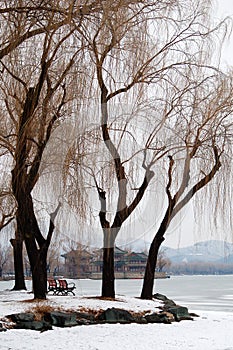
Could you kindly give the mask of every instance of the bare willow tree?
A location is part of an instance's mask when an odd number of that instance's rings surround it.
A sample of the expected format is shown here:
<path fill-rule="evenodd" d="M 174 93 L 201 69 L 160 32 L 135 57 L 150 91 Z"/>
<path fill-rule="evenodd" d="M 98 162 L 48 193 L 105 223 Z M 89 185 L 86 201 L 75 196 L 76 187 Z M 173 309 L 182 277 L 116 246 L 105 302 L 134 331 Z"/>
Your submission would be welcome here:
<path fill-rule="evenodd" d="M 193 70 L 202 80 L 191 82 L 191 73 L 189 73 L 187 85 L 179 86 L 182 93 L 177 96 L 172 105 L 171 111 L 171 118 L 169 122 L 167 121 L 168 130 L 166 132 L 167 144 L 171 143 L 171 147 L 167 158 L 163 159 L 159 169 L 163 169 L 165 204 L 164 215 L 152 242 L 150 247 L 141 296 L 142 298 L 151 299 L 153 294 L 154 275 L 159 249 L 165 238 L 166 232 L 171 222 L 199 191 L 201 192 L 199 199 L 204 207 L 208 201 L 208 196 L 203 201 L 203 189 L 211 183 L 214 189 L 218 183 L 221 183 L 223 178 L 219 173 L 220 169 L 223 174 L 227 169 L 225 165 L 229 165 L 228 159 L 232 152 L 232 116 L 233 108 L 232 89 L 233 87 L 231 78 L 222 74 L 211 74 L 211 71 L 203 72 L 201 67 Z M 218 201 L 217 194 L 210 197 Z"/>
<path fill-rule="evenodd" d="M 90 55 L 95 65 L 97 84 L 93 82 L 93 89 L 97 91 L 101 113 L 99 125 L 102 133 L 102 139 L 110 158 L 98 173 L 96 177 L 93 169 L 95 183 L 101 207 L 99 217 L 104 236 L 103 251 L 103 267 L 102 296 L 115 297 L 114 280 L 114 247 L 116 238 L 123 224 L 135 210 L 143 197 L 146 190 L 154 175 L 152 167 L 160 155 L 161 147 L 148 160 L 147 153 L 148 149 L 144 135 L 143 146 L 139 149 L 126 146 L 128 136 L 133 134 L 133 126 L 144 125 L 138 116 L 133 115 L 137 109 L 143 114 L 145 119 L 145 96 L 148 96 L 149 90 L 146 86 L 166 78 L 166 70 L 173 70 L 178 66 L 184 64 L 185 55 L 179 58 L 178 62 L 170 63 L 166 66 L 164 60 L 166 55 L 170 57 L 173 49 L 177 43 L 189 36 L 190 18 L 187 26 L 170 34 L 170 38 L 164 43 L 153 43 L 154 33 L 151 27 L 154 18 L 159 18 L 156 29 L 163 23 L 164 30 L 168 22 L 167 17 L 177 2 L 171 2 L 169 7 L 164 1 L 150 2 L 146 4 L 136 3 L 125 4 L 125 2 L 117 1 L 113 8 L 110 2 L 106 2 L 103 6 L 102 12 L 98 14 L 97 19 L 89 23 L 88 27 L 80 26 L 79 31 L 88 43 Z M 128 179 L 133 166 L 135 155 L 141 152 L 143 155 L 141 165 L 141 183 L 136 185 L 134 190 L 130 190 L 131 184 Z M 114 178 L 113 190 L 115 203 L 114 214 L 110 218 L 106 195 L 110 196 L 111 190 L 106 191 L 104 181 L 100 186 L 101 178 Z M 158 117 L 153 128 L 154 132 L 160 128 L 164 120 Z M 147 113 L 153 113 L 152 108 L 148 108 Z M 110 169 L 108 175 L 105 168 Z M 102 156 L 97 153 L 97 159 Z M 120 118 L 121 113 L 124 117 Z"/>
<path fill-rule="evenodd" d="M 7 120 L 7 131 L 0 137 L 3 146 L 13 158 L 12 181 L 12 188 L 18 207 L 16 214 L 17 227 L 15 239 L 11 241 L 14 249 L 16 276 L 15 289 L 21 289 L 25 288 L 23 273 L 22 244 L 25 241 L 32 270 L 34 294 L 36 298 L 45 298 L 46 282 L 45 262 L 48 248 L 54 227 L 54 221 L 58 208 L 50 216 L 50 223 L 46 240 L 42 235 L 35 214 L 33 205 L 32 192 L 37 184 L 42 156 L 54 129 L 64 118 L 65 105 L 69 102 L 66 112 L 71 117 L 76 98 L 79 93 L 75 88 L 74 77 L 77 77 L 78 69 L 73 69 L 71 76 L 71 69 L 82 44 L 73 31 L 86 16 L 92 16 L 96 12 L 101 11 L 101 1 L 78 1 L 72 0 L 64 2 L 56 1 L 51 2 L 46 0 L 39 1 L 35 0 L 29 2 L 23 0 L 2 1 L 0 6 L 1 34 L 0 46 L 1 74 L 2 79 L 1 90 L 2 114 Z M 72 91 L 72 98 L 68 91 Z"/>
<path fill-rule="evenodd" d="M 16 220 L 17 224 L 17 235 L 12 241 L 14 249 L 16 261 L 15 267 L 20 279 L 19 284 L 23 273 L 22 261 L 18 260 L 22 253 L 22 245 L 25 241 L 32 272 L 34 298 L 45 298 L 47 289 L 46 258 L 54 227 L 54 220 L 60 206 L 59 202 L 50 215 L 48 231 L 45 239 L 40 229 L 35 213 L 32 193 L 37 183 L 40 174 L 39 170 L 43 154 L 53 131 L 66 116 L 71 115 L 70 92 L 73 78 L 71 73 L 76 74 L 75 70 L 71 71 L 77 56 L 82 48 L 80 42 L 75 45 L 75 38 L 70 39 L 74 31 L 70 23 L 61 30 L 53 27 L 53 18 L 50 17 L 51 25 L 48 31 L 31 39 L 17 48 L 1 61 L 2 69 L 1 97 L 4 108 L 2 113 L 8 121 L 8 132 L 4 138 L 8 140 L 9 148 L 13 157 L 12 180 L 12 190 L 17 202 Z M 70 49 L 65 49 L 67 44 Z"/>
<path fill-rule="evenodd" d="M 13 52 L 31 38 L 42 33 L 46 33 L 51 26 L 51 16 L 43 16 L 38 6 L 39 2 L 31 2 L 31 6 L 29 6 L 27 1 L 13 1 L 2 1 L 0 5 L 0 20 L 1 24 L 0 47 L 0 58 L 4 63 L 4 58 Z M 16 233 L 16 239 L 11 241 L 16 248 L 15 242 L 19 242 L 17 252 L 14 248 L 16 274 L 15 289 L 26 289 L 24 281 L 22 247 L 22 240 L 17 230 Z M 1 128 L 1 145 L 4 149 L 4 153 L 8 153 L 5 157 L 10 157 L 14 152 L 14 146 L 11 144 L 12 130 L 8 133 L 8 131 Z M 9 105 L 9 101 L 5 100 L 7 112 L 14 118 L 10 121 L 16 124 L 13 114 Z M 63 21 L 59 23 L 56 20 L 53 24 L 53 29 L 61 27 L 63 25 Z M 12 127 L 11 123 L 7 122 L 5 118 L 5 125 Z M 1 101 L 4 106 L 4 92 Z M 4 69 L 2 65 L 1 77 L 4 73 Z M 21 63 L 22 65 L 23 58 L 21 58 Z M 19 64 L 16 60 L 15 65 Z M 2 84 L 1 89 L 4 88 Z"/>
<path fill-rule="evenodd" d="M 224 23 L 212 29 L 208 26 L 209 2 L 189 1 L 178 1 L 168 2 L 160 1 L 145 3 L 131 2 L 126 5 L 123 1 L 116 1 L 113 8 L 110 2 L 103 3 L 101 12 L 85 26 L 80 26 L 78 30 L 88 44 L 88 50 L 96 71 L 96 79 L 92 86 L 100 113 L 99 127 L 105 152 L 99 142 L 93 150 L 95 157 L 87 167 L 94 179 L 100 205 L 99 218 L 103 233 L 103 261 L 102 296 L 115 297 L 114 278 L 114 247 L 116 239 L 125 221 L 131 217 L 140 203 L 149 185 L 159 187 L 158 183 L 168 177 L 167 183 L 165 187 L 169 203 L 166 216 L 162 223 L 162 228 L 168 228 L 165 222 L 172 209 L 174 216 L 187 201 L 187 197 L 175 209 L 170 207 L 176 204 L 187 189 L 188 176 L 182 174 L 183 180 L 175 197 L 171 194 L 172 176 L 174 169 L 175 156 L 185 149 L 179 138 L 180 131 L 172 133 L 178 126 L 185 125 L 183 132 L 189 131 L 189 136 L 182 136 L 188 153 L 185 167 L 187 171 L 191 159 L 196 159 L 199 136 L 193 142 L 195 128 L 199 125 L 197 120 L 193 131 L 188 119 L 200 102 L 208 108 L 208 100 L 210 96 L 206 92 L 210 87 L 219 92 L 222 77 L 216 73 L 214 67 L 207 68 L 207 56 L 204 47 L 209 45 L 209 38 L 220 28 L 224 28 Z M 150 251 L 142 294 L 142 298 L 151 297 L 150 283 L 153 279 L 158 249 L 164 238 L 160 233 Z M 212 142 L 211 154 L 214 164 L 204 179 L 200 179 L 194 188 L 193 193 L 211 181 L 219 167 L 219 153 Z M 230 103 L 229 96 L 225 95 L 226 100 Z M 168 169 L 164 165 L 169 159 Z M 192 104 L 187 101 L 193 96 Z M 209 81 L 208 74 L 212 77 Z"/>
<path fill-rule="evenodd" d="M 52 5 L 47 1 L 30 1 L 30 3 L 26 0 L 9 0 L 3 0 L 0 4 L 0 19 L 1 23 L 0 44 L 0 59 L 6 56 L 29 39 L 46 32 L 50 30 L 56 30 L 70 21 L 70 10 L 73 6 L 73 1 L 71 1 L 63 11 L 59 11 L 58 2 L 56 2 Z"/>
<path fill-rule="evenodd" d="M 74 33 L 74 29 L 79 26 L 85 17 L 94 16 L 95 12 L 101 11 L 101 1 L 80 1 L 72 0 L 64 2 L 56 1 L 51 2 L 46 0 L 13 1 L 2 1 L 0 6 L 1 34 L 0 55 L 2 68 L 1 73 L 3 78 L 1 87 L 2 93 L 3 114 L 8 118 L 8 129 L 1 139 L 3 145 L 13 157 L 12 184 L 13 193 L 16 199 L 18 208 L 16 215 L 17 224 L 16 237 L 11 241 L 14 248 L 16 274 L 15 289 L 25 288 L 23 273 L 22 245 L 25 240 L 32 270 L 34 294 L 36 298 L 45 298 L 46 286 L 45 259 L 54 227 L 54 221 L 58 207 L 50 216 L 50 223 L 46 240 L 42 235 L 34 211 L 32 195 L 39 177 L 41 160 L 51 135 L 55 127 L 64 120 L 64 113 L 72 119 L 73 108 L 79 95 L 77 85 L 74 80 L 78 73 L 78 68 L 71 69 L 82 44 Z M 69 92 L 72 91 L 72 98 Z"/>

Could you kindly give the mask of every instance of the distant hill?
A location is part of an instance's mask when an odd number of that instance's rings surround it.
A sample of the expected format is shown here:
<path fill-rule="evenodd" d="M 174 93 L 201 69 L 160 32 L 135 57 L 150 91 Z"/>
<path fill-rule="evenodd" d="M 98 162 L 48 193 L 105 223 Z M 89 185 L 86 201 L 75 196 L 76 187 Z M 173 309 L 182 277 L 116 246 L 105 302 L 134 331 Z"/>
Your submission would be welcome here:
<path fill-rule="evenodd" d="M 204 262 L 227 263 L 233 263 L 233 243 L 217 240 L 207 240 L 209 241 L 199 242 L 194 244 L 194 245 L 182 248 L 175 249 L 164 246 L 163 248 L 167 257 L 173 262 L 175 263 L 188 262 L 186 263 L 195 262 Z"/>
<path fill-rule="evenodd" d="M 193 245 L 176 249 L 165 246 L 160 247 L 165 251 L 165 255 L 174 263 L 188 262 L 205 262 L 226 263 L 233 264 L 233 243 L 231 243 L 219 240 L 210 240 L 206 241 L 198 242 Z M 144 251 L 149 249 L 150 243 L 143 241 L 138 241 L 131 245 L 131 249 L 138 252 L 140 251 Z"/>

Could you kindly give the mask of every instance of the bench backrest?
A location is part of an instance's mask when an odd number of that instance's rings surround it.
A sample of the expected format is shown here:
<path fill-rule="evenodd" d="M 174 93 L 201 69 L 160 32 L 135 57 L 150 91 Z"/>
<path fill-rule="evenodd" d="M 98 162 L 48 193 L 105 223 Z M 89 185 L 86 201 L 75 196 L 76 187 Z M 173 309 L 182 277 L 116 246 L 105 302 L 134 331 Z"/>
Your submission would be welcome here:
<path fill-rule="evenodd" d="M 50 288 L 57 288 L 57 284 L 56 280 L 52 279 L 48 279 L 48 283 Z"/>
<path fill-rule="evenodd" d="M 62 289 L 67 289 L 68 285 L 67 286 L 67 281 L 65 280 L 58 280 L 59 284 L 59 288 Z"/>

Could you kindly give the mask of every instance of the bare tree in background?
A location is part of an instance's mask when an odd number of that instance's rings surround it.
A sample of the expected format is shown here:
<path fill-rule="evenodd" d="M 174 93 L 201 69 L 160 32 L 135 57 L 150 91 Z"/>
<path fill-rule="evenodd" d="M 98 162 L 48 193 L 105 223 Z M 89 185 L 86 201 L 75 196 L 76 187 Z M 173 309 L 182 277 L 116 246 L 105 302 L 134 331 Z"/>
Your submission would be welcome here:
<path fill-rule="evenodd" d="M 94 83 L 92 88 L 98 93 L 101 113 L 101 120 L 100 127 L 104 144 L 109 158 L 98 170 L 92 164 L 92 171 L 99 198 L 100 208 L 99 217 L 104 236 L 103 251 L 102 297 L 115 297 L 114 278 L 114 245 L 119 232 L 123 224 L 135 210 L 141 201 L 147 188 L 155 174 L 158 179 L 160 171 L 158 165 L 170 158 L 168 173 L 169 181 L 166 188 L 169 197 L 171 176 L 173 161 L 173 154 L 177 154 L 181 146 L 178 137 L 172 137 L 171 130 L 176 127 L 174 112 L 179 114 L 179 121 L 181 125 L 186 123 L 186 116 L 173 106 L 179 104 L 179 100 L 186 98 L 186 90 L 194 92 L 194 87 L 188 87 L 195 74 L 200 74 L 198 68 L 206 64 L 203 45 L 215 30 L 200 24 L 207 20 L 208 14 L 208 3 L 199 4 L 199 2 L 185 4 L 181 1 L 170 2 L 170 6 L 163 1 L 151 2 L 145 4 L 135 3 L 125 7 L 120 0 L 113 9 L 107 1 L 98 17 L 98 22 L 91 22 L 88 27 L 80 26 L 79 31 L 88 43 L 90 55 L 95 65 L 98 88 Z M 151 273 L 155 273 L 156 255 L 149 254 L 149 259 L 154 261 L 153 265 L 149 262 Z M 101 161 L 101 155 L 106 154 L 97 151 L 99 144 L 95 151 L 96 157 L 95 162 Z M 135 148 L 132 143 L 138 137 L 140 141 L 140 146 Z M 141 154 L 141 163 L 135 164 L 136 157 Z M 144 128 L 144 132 L 136 133 L 137 128 Z M 145 277 L 145 284 L 148 285 L 148 281 Z M 198 89 L 198 83 L 193 83 Z M 183 189 L 185 180 L 181 183 Z M 185 84 L 178 84 L 179 80 Z"/>
<path fill-rule="evenodd" d="M 8 164 L 7 160 L 9 153 L 8 149 L 5 142 L 4 135 L 6 131 L 3 118 L 2 120 L 1 118 L 0 125 L 0 181 L 0 232 L 12 222 L 15 217 L 16 207 L 17 207 L 16 202 L 11 190 L 9 169 L 7 165 Z"/>
<path fill-rule="evenodd" d="M 49 15 L 43 16 L 40 10 L 42 10 L 37 8 L 39 2 L 31 2 L 32 7 L 28 6 L 28 2 L 22 1 L 2 1 L 0 7 L 0 20 L 1 24 L 0 47 L 0 58 L 4 63 L 4 58 L 6 57 L 17 49 L 30 39 L 42 33 L 46 33 L 52 26 L 53 30 L 62 26 L 63 25 L 63 21 L 59 23 L 56 21 L 52 23 L 53 14 Z M 6 109 L 9 114 L 11 122 L 5 120 L 4 131 L 1 127 L 1 145 L 4 150 L 5 157 L 10 157 L 14 152 L 14 145 L 11 144 L 13 130 L 16 126 L 16 121 L 14 118 L 14 114 L 9 103 L 9 100 L 5 99 Z M 18 230 L 16 232 L 16 239 L 11 241 L 15 247 L 14 251 L 16 271 L 15 289 L 26 289 L 24 281 L 22 248 L 22 237 Z M 6 71 L 6 70 L 3 63 L 2 68 L 1 75 L 2 77 Z M 9 126 L 13 129 L 8 133 L 7 127 Z M 4 97 L 0 98 L 3 105 L 4 103 Z M 21 57 L 21 65 L 23 61 L 23 57 Z M 1 89 L 5 88 L 2 83 Z M 15 64 L 18 65 L 17 58 Z M 18 245 L 14 243 L 18 241 Z"/>
<path fill-rule="evenodd" d="M 232 90 L 233 86 L 231 77 L 220 73 L 213 73 L 211 76 L 211 71 L 204 72 L 202 68 L 198 68 L 195 75 L 203 80 L 191 82 L 191 74 L 188 77 L 190 81 L 187 85 L 180 88 L 182 92 L 177 101 L 172 107 L 172 122 L 167 133 L 169 137 L 171 144 L 176 145 L 169 153 L 168 157 L 162 161 L 167 162 L 167 166 L 161 164 L 161 169 L 164 169 L 164 179 L 167 179 L 164 185 L 164 193 L 167 197 L 164 215 L 150 247 L 141 297 L 147 299 L 152 299 L 154 280 L 154 272 L 158 255 L 158 251 L 165 238 L 165 234 L 171 222 L 199 191 L 203 193 L 202 189 L 211 183 L 213 187 L 222 182 L 222 177 L 217 175 L 220 170 L 224 174 L 229 166 L 228 159 L 232 152 L 232 117 L 233 107 Z M 207 198 L 203 201 L 203 196 L 201 201 L 205 207 Z"/>
<path fill-rule="evenodd" d="M 170 259 L 166 256 L 166 250 L 164 249 L 160 249 L 158 253 L 158 255 L 156 267 L 158 272 L 162 272 L 166 267 L 166 269 L 170 267 L 171 263 Z"/>
<path fill-rule="evenodd" d="M 7 264 L 9 261 L 10 256 L 11 254 L 11 248 L 9 245 L 8 247 L 4 246 L 1 244 L 0 245 L 0 278 L 4 277 L 3 276 L 4 269 Z"/>
<path fill-rule="evenodd" d="M 7 241 L 8 239 L 8 234 L 7 236 L 5 232 L 3 232 L 6 227 L 13 221 L 15 217 L 16 205 L 15 200 L 12 194 L 9 190 L 9 188 L 3 188 L 6 187 L 2 185 L 1 187 L 0 198 L 0 227 L 1 241 L 0 246 L 0 278 L 2 278 L 2 274 L 10 259 L 11 251 L 10 247 L 6 244 L 6 239 L 2 239 L 3 236 L 7 237 Z M 5 180 L 5 185 L 6 183 L 6 177 Z"/>
<path fill-rule="evenodd" d="M 13 195 L 7 192 L 2 191 L 0 194 L 0 231 L 4 228 L 10 224 L 15 217 L 16 204 L 14 199 Z"/>
<path fill-rule="evenodd" d="M 50 216 L 48 231 L 45 239 L 39 227 L 34 208 L 32 193 L 38 181 L 40 173 L 40 166 L 43 154 L 53 131 L 64 117 L 69 104 L 72 78 L 71 70 L 80 49 L 79 43 L 74 49 L 67 50 L 67 55 L 61 54 L 66 47 L 66 42 L 70 40 L 73 30 L 70 25 L 63 26 L 63 31 L 52 29 L 39 37 L 35 37 L 29 42 L 16 49 L 2 60 L 2 82 L 1 86 L 2 100 L 5 106 L 2 112 L 8 120 L 8 132 L 5 137 L 11 147 L 10 151 L 14 159 L 12 174 L 12 190 L 17 202 L 18 207 L 16 212 L 17 230 L 15 239 L 11 240 L 14 249 L 16 274 L 15 289 L 21 289 L 23 273 L 22 250 L 23 241 L 25 242 L 32 272 L 33 288 L 35 298 L 42 299 L 46 298 L 47 285 L 46 262 L 47 253 L 54 228 L 54 221 L 60 206 L 57 201 L 57 206 Z"/>

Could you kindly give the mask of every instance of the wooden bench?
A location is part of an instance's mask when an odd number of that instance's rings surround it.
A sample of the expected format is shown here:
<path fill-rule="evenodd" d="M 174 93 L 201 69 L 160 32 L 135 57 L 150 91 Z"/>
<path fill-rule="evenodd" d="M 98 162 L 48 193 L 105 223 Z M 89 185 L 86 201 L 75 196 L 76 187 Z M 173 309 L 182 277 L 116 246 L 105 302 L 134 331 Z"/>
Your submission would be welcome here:
<path fill-rule="evenodd" d="M 74 283 L 73 282 L 69 283 L 65 280 L 61 279 L 58 279 L 58 284 L 57 293 L 55 294 L 60 295 L 58 294 L 64 295 L 68 295 L 68 293 L 73 293 L 71 294 L 75 295 L 74 291 L 73 291 L 76 287 Z"/>
<path fill-rule="evenodd" d="M 66 280 L 62 279 L 54 280 L 56 279 L 48 279 L 48 288 L 47 292 L 53 292 L 54 295 L 60 295 L 58 294 L 64 295 L 68 295 L 68 293 L 73 293 L 71 294 L 75 295 L 74 291 L 73 291 L 76 287 L 74 283 L 73 282 L 69 283 Z"/>
<path fill-rule="evenodd" d="M 57 290 L 58 286 L 57 283 L 55 279 L 48 279 L 48 288 L 47 292 L 50 293 L 48 292 L 53 292 L 54 296 L 57 292 Z"/>

